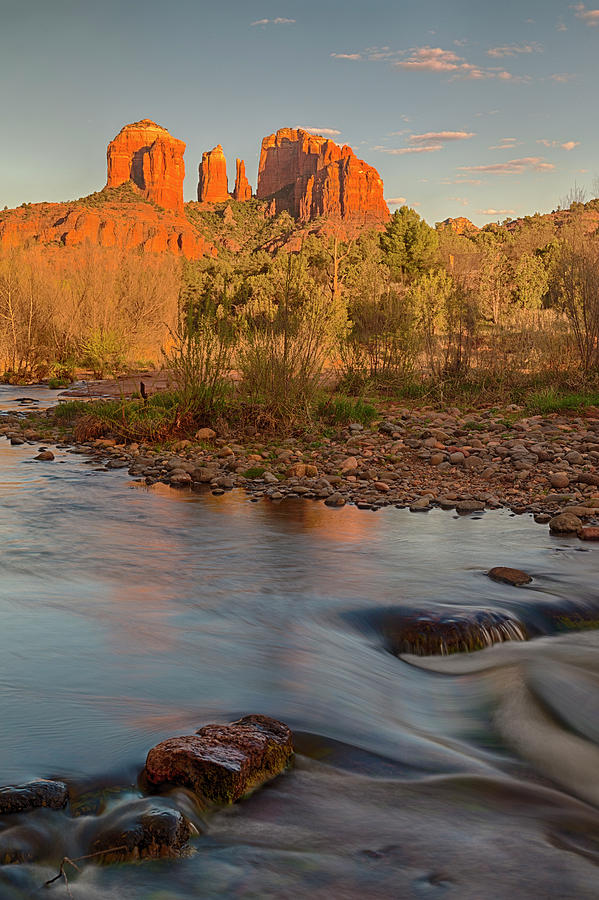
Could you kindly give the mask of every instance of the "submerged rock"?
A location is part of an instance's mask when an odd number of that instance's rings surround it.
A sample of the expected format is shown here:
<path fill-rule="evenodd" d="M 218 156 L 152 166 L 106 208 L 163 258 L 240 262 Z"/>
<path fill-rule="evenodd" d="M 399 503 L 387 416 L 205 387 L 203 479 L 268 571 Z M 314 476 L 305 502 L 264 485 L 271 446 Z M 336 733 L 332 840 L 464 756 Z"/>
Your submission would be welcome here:
<path fill-rule="evenodd" d="M 493 567 L 487 574 L 494 581 L 505 583 L 515 586 L 519 586 L 528 584 L 532 581 L 532 577 L 524 571 L 509 567 L 500 567 Z"/>
<path fill-rule="evenodd" d="M 192 834 L 197 832 L 179 810 L 163 805 L 157 800 L 143 799 L 117 807 L 99 820 L 99 828 L 90 846 L 90 854 L 101 854 L 98 861 L 103 864 L 141 858 L 178 857 L 185 849 L 188 841 Z"/>
<path fill-rule="evenodd" d="M 282 772 L 290 762 L 293 754 L 292 734 L 288 727 L 275 719 L 259 715 L 245 717 L 228 725 L 211 724 L 203 727 L 196 734 L 171 738 L 152 748 L 148 754 L 145 771 L 149 782 L 155 785 L 166 783 L 183 785 L 191 789 L 201 798 L 213 803 L 233 803 L 248 792 Z"/>
<path fill-rule="evenodd" d="M 396 655 L 407 654 L 427 656 L 477 651 L 507 641 L 526 641 L 528 637 L 526 626 L 515 616 L 505 612 L 481 610 L 446 610 L 438 612 L 430 610 L 386 610 L 380 615 L 378 626 L 383 632 L 388 649 Z"/>
<path fill-rule="evenodd" d="M 61 809 L 66 805 L 68 798 L 68 790 L 66 785 L 61 782 L 41 779 L 19 785 L 0 787 L 0 814 L 22 812 L 43 807 L 55 809 Z"/>

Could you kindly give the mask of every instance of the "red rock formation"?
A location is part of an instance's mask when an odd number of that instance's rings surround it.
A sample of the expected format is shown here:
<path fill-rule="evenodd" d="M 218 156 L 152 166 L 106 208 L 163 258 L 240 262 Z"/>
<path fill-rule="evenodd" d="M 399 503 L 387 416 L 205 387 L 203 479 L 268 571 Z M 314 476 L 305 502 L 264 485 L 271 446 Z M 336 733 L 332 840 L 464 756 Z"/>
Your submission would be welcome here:
<path fill-rule="evenodd" d="M 479 228 L 466 217 L 458 217 L 454 218 L 448 218 L 437 225 L 438 230 L 450 230 L 459 235 L 475 233 L 479 231 Z"/>
<path fill-rule="evenodd" d="M 199 168 L 198 201 L 203 202 L 223 202 L 229 199 L 226 165 L 226 161 L 221 144 L 209 151 L 204 152 Z"/>
<path fill-rule="evenodd" d="M 115 187 L 130 180 L 138 186 L 146 199 L 156 202 L 165 208 L 183 210 L 183 182 L 185 171 L 183 157 L 186 143 L 172 137 L 167 130 L 148 119 L 145 119 L 125 126 L 107 147 L 107 187 Z"/>
<path fill-rule="evenodd" d="M 265 138 L 262 143 L 258 177 L 257 195 L 259 199 L 274 200 L 277 213 L 285 210 L 302 221 L 309 221 L 320 216 L 363 224 L 383 222 L 389 218 L 389 211 L 384 200 L 382 180 L 375 169 L 356 157 L 348 145 L 341 147 L 334 142 L 299 129 L 284 128 Z"/>
<path fill-rule="evenodd" d="M 33 204 L 0 214 L 0 250 L 34 243 L 53 246 L 74 246 L 89 243 L 99 246 L 158 253 L 166 252 L 192 259 L 208 255 L 216 256 L 215 247 L 203 238 L 183 215 L 160 209 L 134 197 L 124 201 L 117 198 L 111 199 L 104 191 L 85 200 L 72 203 Z"/>
<path fill-rule="evenodd" d="M 243 160 L 237 159 L 236 162 L 236 176 L 233 197 L 236 201 L 245 201 L 251 199 L 252 195 L 252 190 L 245 172 L 245 164 Z"/>

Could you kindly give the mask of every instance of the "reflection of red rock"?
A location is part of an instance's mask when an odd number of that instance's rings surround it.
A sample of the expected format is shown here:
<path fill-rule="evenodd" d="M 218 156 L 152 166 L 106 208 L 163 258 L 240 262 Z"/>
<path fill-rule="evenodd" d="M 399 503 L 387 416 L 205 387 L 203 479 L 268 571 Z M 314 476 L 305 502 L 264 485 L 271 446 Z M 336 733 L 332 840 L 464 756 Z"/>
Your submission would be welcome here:
<path fill-rule="evenodd" d="M 116 187 L 128 181 L 133 181 L 140 189 L 146 199 L 156 202 L 165 208 L 183 210 L 183 182 L 185 171 L 183 157 L 186 143 L 172 137 L 167 130 L 148 119 L 126 125 L 107 147 L 107 187 Z"/>
<path fill-rule="evenodd" d="M 251 199 L 252 195 L 251 186 L 246 176 L 244 160 L 236 159 L 236 176 L 233 197 L 236 201 L 245 201 Z"/>
<path fill-rule="evenodd" d="M 202 160 L 199 167 L 198 202 L 223 202 L 229 199 L 225 156 L 221 144 L 216 147 L 203 153 Z"/>
<path fill-rule="evenodd" d="M 321 216 L 364 224 L 383 222 L 389 218 L 389 212 L 383 196 L 383 182 L 375 169 L 356 157 L 348 145 L 341 147 L 334 142 L 299 129 L 284 128 L 265 138 L 262 143 L 258 177 L 257 195 L 259 199 L 274 199 L 277 213 L 284 210 L 302 221 L 308 221 Z"/>
<path fill-rule="evenodd" d="M 140 250 L 144 252 L 168 252 L 194 260 L 208 254 L 216 256 L 216 249 L 198 234 L 183 215 L 160 209 L 144 201 L 131 196 L 126 200 L 110 197 L 110 192 L 106 191 L 95 195 L 87 201 L 69 203 L 35 204 L 9 211 L 0 217 L 0 248 L 6 249 L 32 243 L 74 246 L 87 242 L 104 247 L 117 247 L 124 250 Z"/>

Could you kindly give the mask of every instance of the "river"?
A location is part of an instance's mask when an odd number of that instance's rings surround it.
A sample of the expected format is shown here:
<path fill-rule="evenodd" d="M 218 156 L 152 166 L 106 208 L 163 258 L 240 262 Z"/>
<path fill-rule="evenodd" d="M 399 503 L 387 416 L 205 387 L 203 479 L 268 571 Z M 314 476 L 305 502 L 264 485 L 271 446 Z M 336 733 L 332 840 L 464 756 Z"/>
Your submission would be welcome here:
<path fill-rule="evenodd" d="M 110 866 L 85 865 L 70 881 L 74 900 L 182 900 L 186 898 L 482 898 L 596 898 L 599 894 L 599 631 L 585 630 L 502 644 L 480 652 L 446 657 L 395 657 L 372 622 L 371 611 L 386 607 L 471 608 L 507 611 L 577 597 L 599 604 L 597 547 L 554 537 L 530 518 L 499 511 L 464 517 L 436 510 L 421 515 L 388 507 L 377 512 L 328 508 L 312 501 L 252 502 L 240 491 L 217 496 L 136 485 L 124 470 L 108 470 L 67 448 L 57 449 L 54 462 L 34 461 L 39 444 L 12 445 L 0 437 L 0 713 L 0 784 L 44 776 L 65 779 L 75 794 L 109 786 L 107 805 L 132 799 L 147 750 L 162 739 L 255 712 L 275 716 L 293 728 L 297 752 L 293 769 L 229 809 L 195 820 L 200 832 L 189 858 Z M 85 818 L 47 811 L 39 826 L 56 851 L 38 864 L 0 866 L 0 898 L 67 897 L 65 886 L 39 887 L 57 871 L 65 845 L 71 856 L 84 854 Z M 519 589 L 489 581 L 485 572 L 493 565 L 517 566 L 533 574 L 532 585 Z M 10 409 L 19 395 L 52 402 L 51 392 L 1 387 L 0 409 Z"/>

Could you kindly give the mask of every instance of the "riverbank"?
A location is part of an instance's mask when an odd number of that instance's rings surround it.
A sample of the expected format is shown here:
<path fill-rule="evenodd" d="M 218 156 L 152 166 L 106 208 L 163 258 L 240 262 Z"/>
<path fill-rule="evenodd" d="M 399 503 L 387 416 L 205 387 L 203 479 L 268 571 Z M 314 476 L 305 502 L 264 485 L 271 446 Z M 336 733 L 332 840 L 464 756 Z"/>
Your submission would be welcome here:
<path fill-rule="evenodd" d="M 387 407 L 382 416 L 369 427 L 358 422 L 332 429 L 315 428 L 290 438 L 249 427 L 235 431 L 232 427 L 199 429 L 192 438 L 161 444 L 128 442 L 106 427 L 101 437 L 76 441 L 77 421 L 50 410 L 6 417 L 0 430 L 9 440 L 69 444 L 109 468 L 127 468 L 131 476 L 148 484 L 163 483 L 178 489 L 211 490 L 215 495 L 239 487 L 255 499 L 263 497 L 275 502 L 287 497 L 301 497 L 340 507 L 350 502 L 370 511 L 394 504 L 420 513 L 436 506 L 468 514 L 501 507 L 534 514 L 538 522 L 547 522 L 559 513 L 569 512 L 580 520 L 570 531 L 577 531 L 581 524 L 599 523 L 599 410 L 590 407 L 583 415 L 525 415 L 523 408 L 513 405 L 501 411 L 491 408 L 465 413 L 456 408 L 440 411 L 429 408 Z"/>

